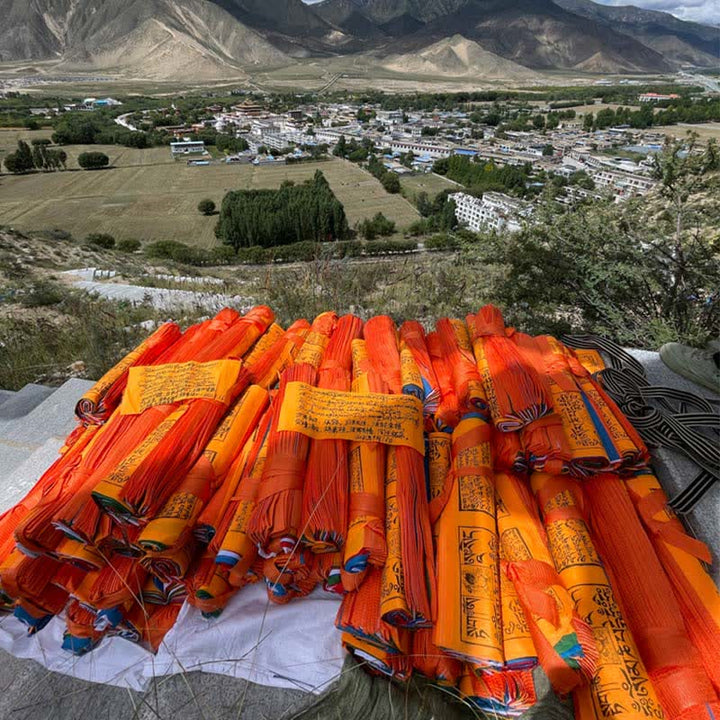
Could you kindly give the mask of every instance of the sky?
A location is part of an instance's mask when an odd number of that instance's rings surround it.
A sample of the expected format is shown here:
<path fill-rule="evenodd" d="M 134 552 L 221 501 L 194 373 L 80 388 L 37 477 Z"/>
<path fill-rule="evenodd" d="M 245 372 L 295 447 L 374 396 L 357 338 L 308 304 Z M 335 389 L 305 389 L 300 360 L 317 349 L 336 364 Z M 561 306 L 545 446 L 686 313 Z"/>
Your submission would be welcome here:
<path fill-rule="evenodd" d="M 686 0 L 682 3 L 678 0 L 594 0 L 606 5 L 627 5 L 631 4 L 645 9 L 658 10 L 670 13 L 681 19 L 709 24 L 720 25 L 720 2 L 716 0 Z"/>

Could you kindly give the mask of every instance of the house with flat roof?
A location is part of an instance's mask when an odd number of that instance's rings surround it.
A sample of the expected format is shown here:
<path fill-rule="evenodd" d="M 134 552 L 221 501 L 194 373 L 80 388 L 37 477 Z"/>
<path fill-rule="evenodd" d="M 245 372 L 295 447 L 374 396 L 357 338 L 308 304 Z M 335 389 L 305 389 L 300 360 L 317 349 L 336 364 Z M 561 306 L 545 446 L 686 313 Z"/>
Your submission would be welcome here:
<path fill-rule="evenodd" d="M 192 154 L 204 154 L 206 151 L 204 141 L 178 141 L 178 142 L 170 142 L 171 152 L 173 156 Z"/>

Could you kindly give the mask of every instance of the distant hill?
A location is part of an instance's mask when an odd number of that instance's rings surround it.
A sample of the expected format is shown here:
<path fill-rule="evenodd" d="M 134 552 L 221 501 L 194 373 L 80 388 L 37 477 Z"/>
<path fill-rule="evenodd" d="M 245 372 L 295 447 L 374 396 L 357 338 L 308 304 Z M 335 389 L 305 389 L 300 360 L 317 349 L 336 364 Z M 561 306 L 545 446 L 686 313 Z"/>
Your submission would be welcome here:
<path fill-rule="evenodd" d="M 720 28 L 684 21 L 666 13 L 638 8 L 631 5 L 621 6 L 606 6 L 586 0 L 553 0 L 560 6 L 576 14 L 601 23 L 617 32 L 632 37 L 661 54 L 670 62 L 681 65 L 717 67 L 720 63 Z"/>
<path fill-rule="evenodd" d="M 534 71 L 483 49 L 479 44 L 460 35 L 456 35 L 436 42 L 419 51 L 405 54 L 387 56 L 383 58 L 383 67 L 396 72 L 429 76 L 463 77 L 487 80 L 510 79 L 520 82 L 530 82 L 539 80 L 539 75 Z"/>
<path fill-rule="evenodd" d="M 585 0 L 326 0 L 309 6 L 300 0 L 0 0 L 0 61 L 54 60 L 62 70 L 110 70 L 138 77 L 180 80 L 199 80 L 241 76 L 247 67 L 289 65 L 296 58 L 361 54 L 385 66 L 424 74 L 487 78 L 506 71 L 508 77 L 519 77 L 520 67 L 535 70 L 564 69 L 607 73 L 622 72 L 664 72 L 687 66 L 708 66 L 717 61 L 720 45 L 720 29 L 684 22 L 664 13 L 641 10 L 632 6 L 608 7 Z"/>

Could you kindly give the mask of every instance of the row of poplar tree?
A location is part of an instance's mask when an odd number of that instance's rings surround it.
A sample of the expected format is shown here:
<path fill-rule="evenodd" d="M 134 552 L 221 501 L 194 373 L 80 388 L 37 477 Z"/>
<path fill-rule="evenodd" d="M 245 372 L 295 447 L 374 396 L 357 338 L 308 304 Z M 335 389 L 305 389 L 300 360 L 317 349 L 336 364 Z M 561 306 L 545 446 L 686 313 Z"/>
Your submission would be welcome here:
<path fill-rule="evenodd" d="M 33 139 L 32 146 L 20 139 L 16 151 L 7 155 L 4 160 L 5 168 L 12 173 L 24 173 L 34 170 L 53 171 L 66 168 L 67 154 L 63 149 L 50 147 L 51 141 L 47 139 Z"/>

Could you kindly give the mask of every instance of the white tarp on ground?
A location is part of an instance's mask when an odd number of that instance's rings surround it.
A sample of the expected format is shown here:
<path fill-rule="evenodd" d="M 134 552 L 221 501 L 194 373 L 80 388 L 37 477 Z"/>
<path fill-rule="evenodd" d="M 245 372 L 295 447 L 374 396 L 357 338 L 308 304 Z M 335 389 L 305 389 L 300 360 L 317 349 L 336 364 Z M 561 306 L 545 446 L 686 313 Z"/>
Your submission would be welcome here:
<path fill-rule="evenodd" d="M 333 625 L 339 604 L 338 597 L 317 589 L 309 596 L 282 606 L 269 603 L 264 583 L 239 590 L 219 619 L 205 620 L 199 611 L 186 604 L 156 656 L 123 638 L 105 638 L 96 649 L 81 658 L 61 649 L 65 623 L 58 616 L 36 635 L 28 636 L 24 625 L 12 616 L 0 618 L 0 647 L 14 656 L 35 660 L 50 670 L 80 679 L 125 687 L 140 691 L 145 689 L 153 677 L 191 671 L 212 672 L 250 680 L 263 685 L 319 692 L 340 673 L 343 657 L 339 633 Z"/>

